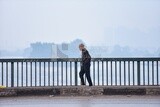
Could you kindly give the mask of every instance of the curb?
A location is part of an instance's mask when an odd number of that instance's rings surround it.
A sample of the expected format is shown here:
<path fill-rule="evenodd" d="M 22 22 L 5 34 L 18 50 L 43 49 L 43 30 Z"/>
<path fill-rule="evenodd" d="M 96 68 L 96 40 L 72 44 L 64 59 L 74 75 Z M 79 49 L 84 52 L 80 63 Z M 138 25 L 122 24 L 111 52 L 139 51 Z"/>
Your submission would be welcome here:
<path fill-rule="evenodd" d="M 24 87 L 10 88 L 6 88 L 0 89 L 0 97 L 4 97 L 27 96 L 43 96 L 47 95 L 60 96 L 85 96 L 100 95 L 98 96 L 107 95 L 154 95 L 159 96 L 160 94 L 160 87 L 158 86 L 95 86 L 91 87 L 87 86 L 62 86 L 58 87 L 58 86 L 56 87 Z"/>

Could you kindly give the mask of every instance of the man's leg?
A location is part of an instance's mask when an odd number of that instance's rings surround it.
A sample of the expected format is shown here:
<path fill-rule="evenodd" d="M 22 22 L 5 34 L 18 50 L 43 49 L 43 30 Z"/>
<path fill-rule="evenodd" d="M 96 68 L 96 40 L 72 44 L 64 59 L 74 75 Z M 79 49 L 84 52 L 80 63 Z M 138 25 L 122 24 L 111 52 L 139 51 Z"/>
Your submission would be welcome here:
<path fill-rule="evenodd" d="M 87 80 L 89 84 L 89 86 L 92 86 L 92 81 L 90 75 L 90 65 L 86 66 L 85 66 L 84 70 L 85 68 L 85 71 Z"/>
<path fill-rule="evenodd" d="M 84 74 L 85 72 L 83 67 L 82 66 L 80 71 L 79 74 L 81 81 L 81 85 L 85 85 L 84 78 Z"/>

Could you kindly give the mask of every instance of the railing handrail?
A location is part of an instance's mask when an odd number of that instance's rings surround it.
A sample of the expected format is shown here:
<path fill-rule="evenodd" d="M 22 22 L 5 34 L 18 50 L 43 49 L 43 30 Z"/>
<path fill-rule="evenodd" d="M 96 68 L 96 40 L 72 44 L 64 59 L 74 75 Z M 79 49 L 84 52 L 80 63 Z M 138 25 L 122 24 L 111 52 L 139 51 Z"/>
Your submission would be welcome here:
<path fill-rule="evenodd" d="M 36 62 L 44 62 L 42 61 L 48 62 L 58 61 L 62 62 L 60 61 L 65 61 L 80 62 L 81 60 L 81 58 L 0 58 L 0 62 L 31 62 L 29 61 Z M 125 57 L 122 58 L 119 57 L 115 58 L 92 58 L 91 61 L 152 61 L 152 60 L 156 61 L 160 61 L 160 57 L 133 57 L 131 58 L 127 57 L 123 58 Z"/>

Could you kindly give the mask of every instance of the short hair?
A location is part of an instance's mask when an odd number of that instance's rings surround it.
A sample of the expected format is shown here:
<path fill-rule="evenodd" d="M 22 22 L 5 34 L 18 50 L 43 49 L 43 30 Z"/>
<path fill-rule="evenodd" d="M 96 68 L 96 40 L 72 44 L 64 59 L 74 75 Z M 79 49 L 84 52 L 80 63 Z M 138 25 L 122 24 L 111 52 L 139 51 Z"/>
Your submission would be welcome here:
<path fill-rule="evenodd" d="M 84 47 L 84 44 L 82 43 L 78 45 L 80 46 L 78 47 Z"/>

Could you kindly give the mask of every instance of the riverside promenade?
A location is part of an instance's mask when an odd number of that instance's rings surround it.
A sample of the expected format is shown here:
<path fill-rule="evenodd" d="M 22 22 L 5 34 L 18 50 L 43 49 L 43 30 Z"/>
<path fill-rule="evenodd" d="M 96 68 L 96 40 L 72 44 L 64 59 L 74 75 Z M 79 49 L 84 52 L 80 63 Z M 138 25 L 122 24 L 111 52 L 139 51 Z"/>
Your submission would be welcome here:
<path fill-rule="evenodd" d="M 81 86 L 79 77 L 80 63 L 81 60 L 76 58 L 60 58 L 56 59 L 44 58 L 42 59 L 0 59 L 0 107 L 45 107 L 43 106 L 52 107 L 107 107 L 105 106 L 114 107 L 143 107 L 141 106 L 150 107 L 160 107 L 160 58 L 92 58 L 91 67 L 91 77 L 94 85 L 91 87 L 89 87 L 86 81 L 86 86 Z"/>

